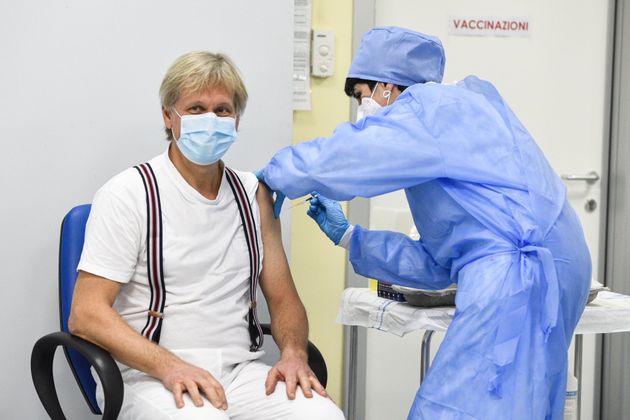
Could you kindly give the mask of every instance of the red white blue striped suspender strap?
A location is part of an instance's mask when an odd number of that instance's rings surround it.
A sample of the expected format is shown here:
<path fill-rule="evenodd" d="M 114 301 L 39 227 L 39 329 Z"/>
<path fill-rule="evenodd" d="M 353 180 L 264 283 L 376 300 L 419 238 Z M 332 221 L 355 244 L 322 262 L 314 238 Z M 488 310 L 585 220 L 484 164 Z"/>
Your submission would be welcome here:
<path fill-rule="evenodd" d="M 257 317 L 256 304 L 256 299 L 260 268 L 260 254 L 255 221 L 250 203 L 246 192 L 241 181 L 234 171 L 225 166 L 226 178 L 232 190 L 237 203 L 249 252 L 250 272 L 250 304 L 248 320 L 248 324 L 251 343 L 250 351 L 257 351 L 262 346 L 264 337 L 260 323 Z"/>
<path fill-rule="evenodd" d="M 149 163 L 145 163 L 135 167 L 142 179 L 146 194 L 147 220 L 147 235 L 146 239 L 148 279 L 151 293 L 149 310 L 146 323 L 141 333 L 147 338 L 159 344 L 163 317 L 165 302 L 165 289 L 162 252 L 163 247 L 162 234 L 162 215 L 160 197 L 156 177 Z"/>

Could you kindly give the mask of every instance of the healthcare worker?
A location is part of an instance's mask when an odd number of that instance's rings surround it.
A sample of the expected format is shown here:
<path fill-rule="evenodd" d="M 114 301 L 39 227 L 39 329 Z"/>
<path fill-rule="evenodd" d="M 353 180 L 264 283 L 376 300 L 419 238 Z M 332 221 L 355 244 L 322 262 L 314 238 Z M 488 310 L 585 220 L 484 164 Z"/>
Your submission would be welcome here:
<path fill-rule="evenodd" d="M 315 191 L 308 213 L 334 243 L 347 246 L 354 271 L 365 276 L 413 288 L 438 289 L 457 283 L 456 312 L 448 332 L 409 413 L 409 419 L 451 420 L 458 419 L 562 419 L 566 383 L 568 346 L 587 299 L 591 275 L 591 263 L 580 222 L 567 201 L 565 188 L 538 146 L 493 85 L 472 75 L 452 85 L 441 84 L 445 59 L 439 39 L 397 27 L 378 27 L 366 33 L 349 71 L 345 92 L 360 100 L 358 123 L 342 123 L 329 138 L 319 138 L 280 150 L 257 176 L 276 192 L 292 199 Z M 416 241 L 400 233 L 370 230 L 348 224 L 336 200 L 351 200 L 354 196 L 371 197 L 404 188 L 415 224 L 422 238 Z"/>

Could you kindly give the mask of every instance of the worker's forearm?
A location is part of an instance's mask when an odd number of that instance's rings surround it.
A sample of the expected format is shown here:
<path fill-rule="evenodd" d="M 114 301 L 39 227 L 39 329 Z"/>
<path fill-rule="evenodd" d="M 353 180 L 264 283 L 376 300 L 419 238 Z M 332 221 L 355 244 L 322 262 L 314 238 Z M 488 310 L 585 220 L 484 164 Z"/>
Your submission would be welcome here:
<path fill-rule="evenodd" d="M 113 308 L 103 304 L 100 308 L 78 309 L 71 319 L 70 328 L 71 332 L 88 341 L 95 343 L 110 352 L 115 359 L 128 366 L 146 373 L 159 379 L 168 368 L 177 361 L 177 356 L 142 336 L 128 325 Z"/>
<path fill-rule="evenodd" d="M 356 225 L 349 240 L 349 259 L 355 272 L 365 277 L 373 278 L 399 285 L 415 288 L 428 289 L 439 289 L 448 287 L 452 282 L 450 276 L 450 269 L 439 265 L 428 252 L 421 241 L 413 240 L 406 235 L 398 232 L 368 230 Z M 398 261 L 397 265 L 391 262 Z"/>

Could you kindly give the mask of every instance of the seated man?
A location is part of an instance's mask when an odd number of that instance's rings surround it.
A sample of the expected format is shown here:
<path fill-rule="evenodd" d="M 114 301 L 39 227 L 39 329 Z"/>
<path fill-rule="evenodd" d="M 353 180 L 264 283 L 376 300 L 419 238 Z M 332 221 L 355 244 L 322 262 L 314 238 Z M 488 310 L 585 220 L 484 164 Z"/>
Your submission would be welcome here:
<path fill-rule="evenodd" d="M 129 169 L 112 178 L 95 195 L 87 227 L 70 320 L 70 331 L 108 350 L 119 361 L 125 387 L 121 419 L 342 419 L 343 415 L 330 399 L 307 364 L 306 348 L 308 329 L 306 314 L 293 283 L 281 242 L 279 221 L 273 218 L 271 198 L 253 174 L 229 170 L 220 159 L 236 137 L 236 130 L 247 101 L 247 92 L 236 68 L 225 55 L 200 52 L 183 55 L 169 69 L 160 88 L 162 111 L 169 143 L 167 150 L 147 163 Z M 274 338 L 281 351 L 281 360 L 272 368 L 259 361 L 262 336 L 256 316 L 256 286 L 259 279 L 270 310 Z M 104 399 L 99 386 L 97 397 L 102 408 Z"/>

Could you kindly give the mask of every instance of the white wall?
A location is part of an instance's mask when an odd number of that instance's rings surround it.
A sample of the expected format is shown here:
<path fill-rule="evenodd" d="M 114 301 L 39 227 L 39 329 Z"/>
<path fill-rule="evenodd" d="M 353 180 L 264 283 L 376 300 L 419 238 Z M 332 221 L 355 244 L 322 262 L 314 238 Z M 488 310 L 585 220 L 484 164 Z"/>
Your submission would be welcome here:
<path fill-rule="evenodd" d="M 227 164 L 240 169 L 255 169 L 263 165 L 274 151 L 291 142 L 292 1 L 267 2 L 233 1 L 96 0 L 87 2 L 79 0 L 49 1 L 20 0 L 0 2 L 0 103 L 0 132 L 3 138 L 0 160 L 0 230 L 3 239 L 0 245 L 0 276 L 3 288 L 3 307 L 0 313 L 0 328 L 3 344 L 0 349 L 0 419 L 47 419 L 31 384 L 29 362 L 32 345 L 39 336 L 58 329 L 57 264 L 59 224 L 66 211 L 76 204 L 89 202 L 96 189 L 117 172 L 152 157 L 166 149 L 158 96 L 159 83 L 170 63 L 182 53 L 200 49 L 228 53 L 240 67 L 250 94 L 250 101 L 242 122 L 238 140 L 226 157 Z M 58 352 L 56 368 L 58 388 L 69 418 L 89 418 L 81 396 L 73 383 L 62 354 Z"/>

